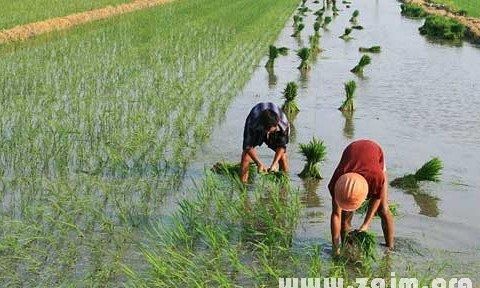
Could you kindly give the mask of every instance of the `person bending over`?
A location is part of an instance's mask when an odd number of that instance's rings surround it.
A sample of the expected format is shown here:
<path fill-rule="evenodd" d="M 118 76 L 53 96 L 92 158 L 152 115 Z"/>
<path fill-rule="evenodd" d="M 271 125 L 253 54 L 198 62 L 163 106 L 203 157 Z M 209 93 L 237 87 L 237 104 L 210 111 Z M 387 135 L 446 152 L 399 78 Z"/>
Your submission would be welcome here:
<path fill-rule="evenodd" d="M 362 231 L 366 231 L 369 227 L 374 216 L 378 213 L 381 219 L 382 228 L 387 247 L 392 250 L 394 246 L 394 224 L 393 217 L 389 209 L 388 200 L 388 182 L 383 150 L 376 142 L 369 140 L 358 140 L 347 146 L 343 153 L 341 160 L 334 173 L 328 185 L 329 190 L 332 198 L 331 231 L 333 250 L 334 254 L 338 254 L 341 241 L 345 241 L 345 237 L 351 228 L 351 222 L 354 211 L 360 207 L 364 201 L 368 201 L 368 209 L 363 223 L 358 230 Z"/>
<path fill-rule="evenodd" d="M 243 141 L 243 150 L 241 158 L 241 173 L 240 177 L 242 182 L 247 183 L 249 175 L 249 166 L 252 161 L 258 166 L 258 172 L 277 171 L 279 166 L 281 171 L 288 172 L 288 164 L 286 146 L 289 141 L 289 123 L 285 114 L 276 104 L 268 102 L 266 103 L 259 103 L 252 108 L 245 122 Z M 265 142 L 268 147 L 274 151 L 275 155 L 269 168 L 260 160 L 257 154 L 256 147 L 261 145 Z"/>

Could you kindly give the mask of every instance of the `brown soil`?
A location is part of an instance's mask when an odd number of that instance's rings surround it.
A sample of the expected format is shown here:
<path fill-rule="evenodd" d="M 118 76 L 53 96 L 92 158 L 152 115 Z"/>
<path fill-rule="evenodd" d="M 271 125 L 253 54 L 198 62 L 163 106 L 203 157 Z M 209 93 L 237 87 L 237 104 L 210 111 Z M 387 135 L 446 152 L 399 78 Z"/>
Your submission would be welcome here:
<path fill-rule="evenodd" d="M 15 41 L 24 40 L 42 34 L 54 31 L 61 30 L 94 21 L 108 18 L 114 16 L 139 10 L 144 9 L 172 1 L 173 0 L 134 0 L 133 2 L 119 5 L 117 6 L 109 6 L 93 10 L 72 14 L 66 16 L 54 18 L 42 21 L 17 26 L 10 29 L 0 31 L 0 44 Z"/>
<path fill-rule="evenodd" d="M 464 25 L 468 28 L 468 36 L 473 42 L 480 43 L 480 19 L 472 17 L 462 16 L 452 12 L 443 5 L 430 3 L 426 0 L 406 0 L 403 2 L 414 3 L 419 4 L 423 6 L 427 13 L 445 16 L 455 19 Z"/>

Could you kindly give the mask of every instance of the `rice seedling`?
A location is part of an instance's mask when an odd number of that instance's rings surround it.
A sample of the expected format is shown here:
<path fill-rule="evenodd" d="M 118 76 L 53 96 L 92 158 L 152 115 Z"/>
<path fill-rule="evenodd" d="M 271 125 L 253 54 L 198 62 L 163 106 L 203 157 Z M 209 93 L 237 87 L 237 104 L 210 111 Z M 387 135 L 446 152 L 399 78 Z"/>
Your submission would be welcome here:
<path fill-rule="evenodd" d="M 294 15 L 293 20 L 294 24 L 293 22 L 293 27 L 297 27 L 299 23 L 303 22 L 303 17 L 302 17 L 298 15 Z"/>
<path fill-rule="evenodd" d="M 305 15 L 306 13 L 312 11 L 307 7 L 302 7 L 298 8 L 298 10 L 301 15 Z"/>
<path fill-rule="evenodd" d="M 419 28 L 420 34 L 437 39 L 444 40 L 458 41 L 464 39 L 466 31 L 466 27 L 462 24 L 453 18 L 436 15 L 431 15 L 426 18 L 423 26 Z"/>
<path fill-rule="evenodd" d="M 320 36 L 319 34 L 315 34 L 309 37 L 310 47 L 310 51 L 315 55 L 321 52 L 322 50 L 320 46 Z"/>
<path fill-rule="evenodd" d="M 314 30 L 315 34 L 318 34 L 321 27 L 321 23 L 318 21 L 317 20 L 314 24 Z"/>
<path fill-rule="evenodd" d="M 302 23 L 300 23 L 295 29 L 294 33 L 290 36 L 295 37 L 299 37 L 301 32 L 305 27 L 306 26 Z"/>
<path fill-rule="evenodd" d="M 322 25 L 322 28 L 326 29 L 329 23 L 330 24 L 332 21 L 332 17 L 328 16 L 327 17 L 326 16 Z"/>
<path fill-rule="evenodd" d="M 418 189 L 419 187 L 418 182 L 425 181 L 437 182 L 440 181 L 441 170 L 443 169 L 443 164 L 440 159 L 435 157 L 426 163 L 419 169 L 413 174 L 409 174 L 402 176 L 404 177 L 397 178 L 390 182 L 391 186 L 400 188 L 405 189 Z"/>
<path fill-rule="evenodd" d="M 381 47 L 379 46 L 372 46 L 370 47 L 360 47 L 359 50 L 360 52 L 369 53 L 380 53 L 381 51 Z"/>
<path fill-rule="evenodd" d="M 340 111 L 345 112 L 350 112 L 355 110 L 354 103 L 354 98 L 356 87 L 356 82 L 352 80 L 344 84 L 346 94 L 346 98 L 345 100 L 339 109 Z"/>
<path fill-rule="evenodd" d="M 280 55 L 284 56 L 288 54 L 288 48 L 286 47 L 277 47 L 273 45 L 270 45 L 269 48 L 269 58 L 265 66 L 265 67 L 270 68 L 274 67 L 274 63 L 275 61 L 279 56 Z"/>
<path fill-rule="evenodd" d="M 300 111 L 296 102 L 296 101 L 298 86 L 295 82 L 289 82 L 283 92 L 283 97 L 285 100 L 284 105 L 283 103 L 282 109 L 290 119 L 293 119 L 298 112 Z"/>
<path fill-rule="evenodd" d="M 347 258 L 352 259 L 356 262 L 357 260 L 363 261 L 371 261 L 376 259 L 376 237 L 374 233 L 365 231 L 353 230 L 347 234 L 345 242 L 344 248 L 350 257 Z"/>
<path fill-rule="evenodd" d="M 411 18 L 423 18 L 427 16 L 428 15 L 421 5 L 413 3 L 403 3 L 401 6 L 401 14 L 404 16 Z"/>
<path fill-rule="evenodd" d="M 323 8 L 318 10 L 313 14 L 318 17 L 323 17 L 325 11 Z"/>
<path fill-rule="evenodd" d="M 298 69 L 302 71 L 307 71 L 311 69 L 310 64 L 311 52 L 309 48 L 305 47 L 303 48 L 302 48 L 297 52 L 297 56 L 301 59 L 301 63 L 298 67 Z"/>
<path fill-rule="evenodd" d="M 323 142 L 318 139 L 314 137 L 309 143 L 304 144 L 300 144 L 300 152 L 304 157 L 306 162 L 304 167 L 302 171 L 298 175 L 302 178 L 308 178 L 323 179 L 318 168 L 319 163 L 325 160 L 326 152 L 326 147 Z"/>
<path fill-rule="evenodd" d="M 351 68 L 351 72 L 356 74 L 363 75 L 364 69 L 365 67 L 371 63 L 371 57 L 367 55 L 363 55 L 360 60 L 358 64 L 352 69 Z"/>
<path fill-rule="evenodd" d="M 307 0 L 302 0 L 301 6 L 304 7 L 302 6 L 306 6 L 306 4 Z"/>
<path fill-rule="evenodd" d="M 349 41 L 352 37 L 350 35 L 352 31 L 352 28 L 345 28 L 344 33 L 343 35 L 339 36 L 339 38 L 340 38 L 347 41 L 348 39 Z"/>
<path fill-rule="evenodd" d="M 362 30 L 365 28 L 361 25 L 354 25 L 350 28 L 357 30 Z"/>
<path fill-rule="evenodd" d="M 396 203 L 389 203 L 389 209 L 392 214 L 394 217 L 399 215 L 398 209 L 399 211 L 399 205 Z M 366 201 L 362 203 L 362 204 L 356 211 L 357 213 L 362 214 L 362 215 L 367 213 L 368 209 L 368 201 Z M 374 215 L 378 217 L 378 213 Z"/>
<path fill-rule="evenodd" d="M 360 13 L 359 10 L 355 10 L 352 15 L 352 16 L 349 21 L 352 23 L 357 23 L 358 21 L 358 17 Z"/>

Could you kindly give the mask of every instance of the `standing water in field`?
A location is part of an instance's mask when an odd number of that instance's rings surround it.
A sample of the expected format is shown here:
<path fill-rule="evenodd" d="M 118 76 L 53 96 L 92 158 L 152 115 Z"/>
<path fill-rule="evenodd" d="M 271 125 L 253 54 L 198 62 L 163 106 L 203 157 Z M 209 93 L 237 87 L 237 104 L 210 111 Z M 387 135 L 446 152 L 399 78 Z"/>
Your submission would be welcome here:
<path fill-rule="evenodd" d="M 298 146 L 315 136 L 324 141 L 328 151 L 327 159 L 322 165 L 323 180 L 303 192 L 305 209 L 301 225 L 296 234 L 294 243 L 320 243 L 328 253 L 330 242 L 329 218 L 331 198 L 326 187 L 344 149 L 353 139 L 370 138 L 379 142 L 385 150 L 387 167 L 390 180 L 413 172 L 432 156 L 442 158 L 445 167 L 439 183 L 425 183 L 414 193 L 390 187 L 389 192 L 390 201 L 399 204 L 399 215 L 396 219 L 396 263 L 412 259 L 427 266 L 429 261 L 450 264 L 452 272 L 475 277 L 473 272 L 479 270 L 480 223 L 478 219 L 478 204 L 480 200 L 480 145 L 480 98 L 478 94 L 480 87 L 480 48 L 467 43 L 457 46 L 432 42 L 419 34 L 418 29 L 424 22 L 401 17 L 399 3 L 395 1 L 354 1 L 351 10 L 339 5 L 340 13 L 321 34 L 320 44 L 323 50 L 311 65 L 311 70 L 304 74 L 297 70 L 300 61 L 294 52 L 301 49 L 298 39 L 289 37 L 294 32 L 289 21 L 275 45 L 288 47 L 292 52 L 286 57 L 279 58 L 275 65 L 276 85 L 269 85 L 269 76 L 263 67 L 266 57 L 247 85 L 230 106 L 224 119 L 215 130 L 209 142 L 201 150 L 187 174 L 193 178 L 201 177 L 205 168 L 220 160 L 236 161 L 240 159 L 244 121 L 250 109 L 258 102 L 270 101 L 282 105 L 282 89 L 292 80 L 300 83 L 297 100 L 300 111 L 294 121 L 295 137 L 288 146 L 293 184 L 301 188 L 305 185 L 297 175 L 302 169 L 304 162 Z M 351 70 L 362 56 L 358 47 L 369 47 L 380 45 L 383 52 L 370 55 L 372 62 L 364 76 L 357 79 L 356 110 L 345 116 L 338 109 L 345 96 L 343 84 L 352 78 Z M 354 39 L 347 42 L 337 38 L 349 24 L 351 14 L 356 8 L 361 12 L 359 18 L 365 30 L 355 31 Z M 304 18 L 305 28 L 300 37 L 305 43 L 313 32 L 315 16 L 308 13 Z M 274 155 L 263 146 L 259 151 L 263 161 L 268 164 Z M 384 243 L 379 220 L 375 220 L 371 227 L 379 237 L 379 243 Z M 359 226 L 363 216 L 355 215 L 354 226 Z M 309 3 L 312 11 L 318 10 L 322 6 Z"/>

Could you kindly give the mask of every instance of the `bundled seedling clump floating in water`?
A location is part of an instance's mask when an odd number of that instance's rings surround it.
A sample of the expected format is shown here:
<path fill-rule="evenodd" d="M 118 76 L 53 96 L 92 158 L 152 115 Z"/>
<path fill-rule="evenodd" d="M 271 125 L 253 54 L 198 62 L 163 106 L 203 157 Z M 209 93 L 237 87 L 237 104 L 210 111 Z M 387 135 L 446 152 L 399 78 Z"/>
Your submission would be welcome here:
<path fill-rule="evenodd" d="M 338 37 L 344 40 L 350 40 L 352 37 L 350 35 L 352 31 L 352 29 L 350 28 L 345 28 L 344 33 L 344 34 Z"/>
<path fill-rule="evenodd" d="M 326 147 L 323 142 L 318 139 L 314 137 L 309 143 L 305 144 L 300 144 L 300 153 L 305 157 L 306 163 L 303 169 L 299 175 L 299 177 L 304 178 L 308 178 L 323 179 L 318 168 L 319 163 L 325 160 L 326 152 Z"/>
<path fill-rule="evenodd" d="M 288 52 L 288 48 L 284 47 L 277 47 L 273 45 L 270 45 L 269 48 L 269 58 L 266 64 L 266 67 L 269 68 L 273 68 L 275 60 L 276 59 L 281 55 L 285 56 Z"/>
<path fill-rule="evenodd" d="M 435 157 L 426 163 L 419 169 L 417 170 L 415 174 L 408 174 L 402 177 L 393 180 L 391 183 L 392 186 L 404 189 L 418 189 L 419 187 L 418 182 L 425 181 L 437 182 L 440 181 L 441 170 L 443 169 L 443 164 L 440 159 Z"/>
<path fill-rule="evenodd" d="M 373 46 L 371 47 L 360 47 L 359 50 L 360 52 L 371 53 L 380 53 L 381 51 L 381 47 L 379 46 Z"/>
<path fill-rule="evenodd" d="M 310 62 L 311 52 L 309 48 L 305 47 L 303 48 L 302 48 L 297 52 L 297 56 L 301 59 L 301 63 L 298 68 L 298 69 L 302 71 L 306 71 L 310 70 Z"/>
<path fill-rule="evenodd" d="M 401 5 L 401 14 L 404 16 L 412 18 L 422 18 L 427 16 L 428 15 L 421 5 L 413 3 L 405 3 Z"/>
<path fill-rule="evenodd" d="M 358 17 L 360 13 L 359 10 L 355 10 L 352 15 L 352 16 L 349 21 L 352 23 L 357 23 L 358 21 Z"/>
<path fill-rule="evenodd" d="M 360 60 L 358 64 L 351 70 L 351 72 L 357 74 L 362 75 L 364 71 L 364 68 L 371 63 L 371 57 L 367 55 L 363 55 Z"/>
<path fill-rule="evenodd" d="M 294 82 L 289 82 L 283 92 L 283 97 L 285 100 L 284 105 L 283 103 L 282 109 L 288 117 L 290 119 L 294 117 L 299 111 L 298 104 L 297 106 L 296 100 L 298 87 L 296 83 Z"/>
<path fill-rule="evenodd" d="M 461 40 L 465 37 L 466 27 L 460 23 L 456 20 L 451 18 L 437 15 L 431 15 L 427 17 L 423 26 L 419 28 L 420 34 L 428 36 L 434 38 L 444 40 L 452 40 L 456 41 Z"/>
<path fill-rule="evenodd" d="M 346 94 L 346 98 L 345 100 L 339 109 L 340 111 L 345 112 L 351 112 L 355 110 L 354 103 L 354 98 L 356 87 L 356 82 L 352 80 L 344 84 Z"/>
<path fill-rule="evenodd" d="M 303 23 L 299 23 L 295 28 L 295 30 L 293 34 L 290 36 L 295 37 L 301 36 L 300 35 L 301 31 L 305 28 L 305 25 Z"/>

